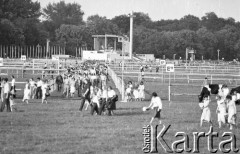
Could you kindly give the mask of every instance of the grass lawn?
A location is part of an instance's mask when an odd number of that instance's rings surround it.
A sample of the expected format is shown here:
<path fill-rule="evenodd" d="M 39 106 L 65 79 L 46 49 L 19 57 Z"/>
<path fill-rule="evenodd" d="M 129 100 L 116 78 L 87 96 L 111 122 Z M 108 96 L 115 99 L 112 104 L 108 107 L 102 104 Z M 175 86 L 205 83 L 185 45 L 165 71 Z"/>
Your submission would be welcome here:
<path fill-rule="evenodd" d="M 49 99 L 49 104 L 41 104 L 41 100 L 31 100 L 29 105 L 21 102 L 22 92 L 18 92 L 18 97 L 16 101 L 18 111 L 9 113 L 6 112 L 0 113 L 0 154 L 37 154 L 42 153 L 55 154 L 92 154 L 96 153 L 103 154 L 129 154 L 134 153 L 138 154 L 143 153 L 143 131 L 142 127 L 148 125 L 151 117 L 154 112 L 152 111 L 142 112 L 142 106 L 148 106 L 150 102 L 148 101 L 139 102 L 117 103 L 117 109 L 114 116 L 104 116 L 90 115 L 90 108 L 82 113 L 78 111 L 80 104 L 80 99 L 61 99 L 61 93 L 53 92 Z M 170 104 L 167 100 L 167 86 L 153 80 L 149 80 L 146 84 L 146 100 L 150 100 L 150 95 L 154 90 L 160 95 L 163 100 L 162 123 L 165 125 L 171 124 L 170 129 L 164 137 L 169 144 L 178 139 L 173 136 L 180 130 L 189 134 L 191 149 L 193 146 L 192 132 L 209 132 L 209 125 L 205 124 L 202 128 L 199 125 L 201 111 L 199 107 L 195 96 L 184 97 L 184 96 L 172 97 L 173 100 Z M 224 139 L 230 138 L 222 138 L 221 136 L 224 131 L 229 131 L 225 125 L 222 129 L 218 129 L 216 110 L 216 102 L 214 99 L 210 106 L 213 120 L 214 131 L 219 132 L 219 137 L 214 139 L 214 148 L 218 148 L 218 144 Z M 175 91 L 186 93 L 200 93 L 200 87 L 192 89 L 181 87 L 176 87 Z M 207 138 L 200 138 L 200 154 L 209 153 L 207 149 Z M 237 138 L 237 147 L 240 148 L 240 121 L 238 117 L 238 126 L 233 131 Z M 159 153 L 164 153 L 159 143 L 158 145 Z M 25 81 L 25 79 L 15 79 L 18 81 Z M 23 84 L 16 87 L 23 88 Z M 159 133 L 162 126 L 159 126 Z M 240 107 L 237 106 L 239 113 Z M 218 151 L 217 153 L 222 153 Z"/>
<path fill-rule="evenodd" d="M 142 112 L 142 107 L 148 105 L 149 101 L 139 102 L 117 103 L 117 109 L 114 116 L 91 116 L 88 109 L 81 114 L 78 110 L 80 104 L 80 100 L 63 100 L 55 97 L 49 99 L 49 104 L 41 104 L 39 100 L 35 100 L 28 104 L 22 103 L 18 98 L 17 103 L 18 112 L 6 113 L 7 112 L 0 113 L 0 154 L 17 153 L 17 154 L 38 153 L 64 153 L 62 154 L 71 153 L 98 153 L 103 154 L 107 153 L 111 154 L 116 153 L 142 153 L 143 136 L 142 134 L 143 130 L 142 127 L 148 124 L 153 113 L 153 111 Z M 201 111 L 198 106 L 198 103 L 192 102 L 173 102 L 169 105 L 169 101 L 163 101 L 162 121 L 165 125 L 170 124 L 172 125 L 170 129 L 164 137 L 170 143 L 176 139 L 174 136 L 177 131 L 183 131 L 190 134 L 190 147 L 192 147 L 192 132 L 196 131 L 199 132 L 201 131 L 208 132 L 209 128 L 207 124 L 200 128 L 199 125 L 199 120 L 201 115 Z M 217 117 L 215 113 L 216 104 L 215 102 L 211 104 L 211 110 L 213 118 L 214 127 L 214 131 L 218 131 L 221 136 L 223 131 L 227 131 L 228 128 L 217 129 Z M 208 153 L 207 148 L 207 138 L 200 138 L 200 153 Z M 238 123 L 238 128 L 233 131 L 237 136 L 237 146 L 240 147 L 239 125 Z M 214 138 L 214 147 L 218 149 L 218 143 L 224 139 L 220 138 Z M 158 144 L 158 148 L 161 154 L 162 148 Z"/>

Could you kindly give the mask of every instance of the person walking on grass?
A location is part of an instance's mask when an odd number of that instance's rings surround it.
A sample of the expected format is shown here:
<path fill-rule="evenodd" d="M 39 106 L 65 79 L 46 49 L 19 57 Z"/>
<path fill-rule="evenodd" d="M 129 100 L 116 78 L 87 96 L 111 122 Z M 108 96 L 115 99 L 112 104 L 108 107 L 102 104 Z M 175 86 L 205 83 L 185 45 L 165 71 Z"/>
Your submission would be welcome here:
<path fill-rule="evenodd" d="M 146 98 L 145 97 L 144 88 L 145 88 L 143 83 L 141 80 L 139 87 L 138 86 L 139 94 L 139 100 L 142 101 Z"/>
<path fill-rule="evenodd" d="M 84 85 L 82 92 L 82 97 L 80 105 L 79 111 L 82 111 L 83 108 L 86 100 L 90 103 L 91 102 L 90 95 L 90 83 L 87 79 L 83 79 Z"/>
<path fill-rule="evenodd" d="M 42 85 L 42 81 L 39 77 L 37 79 L 37 83 L 36 96 L 35 95 L 36 99 L 39 99 L 40 98 L 41 100 L 42 96 L 42 90 L 41 89 Z"/>
<path fill-rule="evenodd" d="M 2 94 L 3 92 L 2 97 L 2 102 L 0 110 L 0 112 L 4 112 L 3 111 L 6 105 L 7 107 L 7 112 L 11 112 L 10 105 L 9 97 L 10 91 L 10 87 L 8 82 L 8 78 L 4 78 L 2 84 L 3 84 L 2 87 Z"/>
<path fill-rule="evenodd" d="M 147 110 L 151 109 L 155 110 L 155 113 L 153 117 L 151 118 L 150 123 L 151 125 L 153 121 L 155 118 L 159 121 L 159 124 L 161 124 L 161 118 L 160 113 L 162 109 L 162 103 L 161 98 L 156 94 L 158 93 L 154 92 L 153 91 L 150 105 L 145 109 Z"/>
<path fill-rule="evenodd" d="M 30 99 L 31 91 L 29 80 L 27 80 L 25 86 L 24 92 L 24 96 L 22 101 L 27 103 L 28 105 L 29 101 L 28 100 Z"/>
<path fill-rule="evenodd" d="M 218 118 L 219 128 L 221 128 L 223 122 L 224 125 L 226 122 L 226 118 L 227 114 L 226 109 L 226 104 L 224 99 L 222 99 L 224 98 L 218 95 L 217 98 L 217 104 L 218 106 L 216 111 Z"/>
<path fill-rule="evenodd" d="M 16 90 L 15 83 L 16 81 L 14 75 L 12 75 L 11 78 L 12 78 L 11 85 L 11 91 L 14 99 L 15 97 L 16 99 Z"/>
<path fill-rule="evenodd" d="M 47 101 L 47 97 L 50 96 L 49 89 L 50 91 L 50 89 L 47 83 L 47 82 L 46 78 L 43 82 L 42 87 L 42 105 L 45 101 L 46 105 L 48 102 Z"/>
<path fill-rule="evenodd" d="M 210 99 L 206 94 L 203 98 L 203 103 L 199 103 L 202 110 L 202 113 L 200 123 L 201 128 L 202 127 L 203 122 L 207 122 L 211 124 L 212 126 L 211 116 L 211 112 L 209 107 Z"/>
<path fill-rule="evenodd" d="M 101 95 L 101 93 L 99 89 L 97 88 L 96 87 L 93 91 L 93 95 L 91 97 L 91 109 L 90 114 L 93 115 L 95 111 L 99 116 L 100 102 L 100 100 L 99 102 Z"/>
<path fill-rule="evenodd" d="M 230 125 L 230 130 L 234 129 L 233 128 L 233 126 L 236 126 L 236 116 L 237 110 L 236 108 L 235 99 L 233 99 L 231 95 L 227 95 L 226 99 L 227 105 L 228 121 L 229 127 Z"/>

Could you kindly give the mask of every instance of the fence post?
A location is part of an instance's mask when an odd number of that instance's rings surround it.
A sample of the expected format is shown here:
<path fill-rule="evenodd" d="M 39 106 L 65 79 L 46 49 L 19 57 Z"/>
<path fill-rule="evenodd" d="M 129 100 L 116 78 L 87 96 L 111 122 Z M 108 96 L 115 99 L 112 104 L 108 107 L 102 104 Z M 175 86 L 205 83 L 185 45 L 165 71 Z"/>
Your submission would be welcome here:
<path fill-rule="evenodd" d="M 171 93 L 170 86 L 170 85 L 168 87 L 168 101 L 172 100 L 170 98 Z"/>
<path fill-rule="evenodd" d="M 188 83 L 189 85 L 189 75 L 187 75 Z"/>
<path fill-rule="evenodd" d="M 211 85 L 212 83 L 212 74 L 211 76 Z"/>

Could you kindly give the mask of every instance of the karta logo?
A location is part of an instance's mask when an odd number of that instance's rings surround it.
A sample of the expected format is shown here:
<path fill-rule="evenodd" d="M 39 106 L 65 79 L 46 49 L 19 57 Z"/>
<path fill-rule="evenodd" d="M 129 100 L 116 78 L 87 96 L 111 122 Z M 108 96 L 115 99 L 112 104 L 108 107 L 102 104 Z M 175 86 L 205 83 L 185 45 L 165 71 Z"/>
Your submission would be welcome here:
<path fill-rule="evenodd" d="M 161 149 L 161 154 L 163 150 L 167 153 L 178 153 L 187 152 L 198 153 L 200 152 L 199 147 L 199 139 L 202 138 L 206 138 L 207 140 L 208 151 L 211 153 L 217 153 L 218 150 L 224 153 L 235 152 L 236 154 L 239 150 L 236 146 L 236 141 L 237 143 L 236 136 L 231 132 L 225 132 L 220 136 L 223 137 L 229 137 L 227 138 L 229 139 L 223 140 L 218 144 L 218 149 L 214 148 L 213 145 L 214 141 L 214 137 L 217 138 L 219 137 L 219 133 L 213 131 L 212 125 L 207 133 L 203 132 L 194 132 L 192 133 L 193 139 L 192 144 L 193 142 L 193 148 L 190 148 L 189 134 L 187 134 L 184 132 L 176 132 L 175 136 L 173 137 L 177 138 L 182 137 L 181 139 L 178 139 L 171 143 L 166 142 L 164 138 L 164 136 L 169 130 L 171 126 L 172 125 L 165 126 L 164 124 L 160 132 L 158 134 L 157 128 L 158 130 L 158 125 L 155 126 L 155 127 L 148 125 L 144 127 L 143 128 L 143 132 L 144 140 L 143 149 L 142 149 L 144 153 L 158 153 L 158 145 L 160 145 Z M 183 145 L 182 148 L 180 148 L 180 145 Z"/>

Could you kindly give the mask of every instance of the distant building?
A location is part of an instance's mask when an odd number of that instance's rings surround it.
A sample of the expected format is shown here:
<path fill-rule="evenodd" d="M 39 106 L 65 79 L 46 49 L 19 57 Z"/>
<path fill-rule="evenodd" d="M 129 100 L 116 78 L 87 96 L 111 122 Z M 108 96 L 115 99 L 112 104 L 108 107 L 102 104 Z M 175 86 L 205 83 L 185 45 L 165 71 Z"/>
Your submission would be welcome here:
<path fill-rule="evenodd" d="M 136 57 L 141 59 L 145 61 L 155 61 L 155 59 L 154 54 L 136 54 Z"/>

